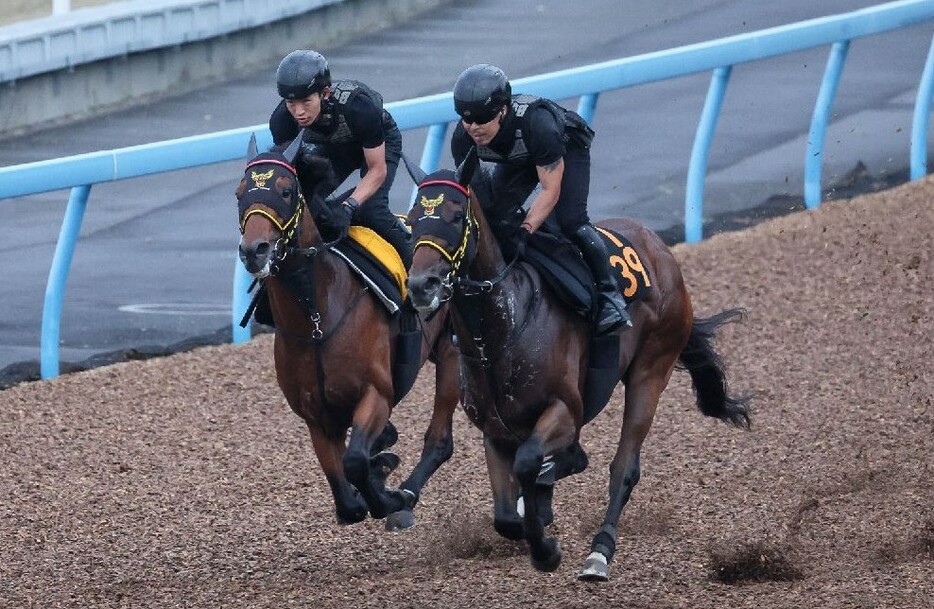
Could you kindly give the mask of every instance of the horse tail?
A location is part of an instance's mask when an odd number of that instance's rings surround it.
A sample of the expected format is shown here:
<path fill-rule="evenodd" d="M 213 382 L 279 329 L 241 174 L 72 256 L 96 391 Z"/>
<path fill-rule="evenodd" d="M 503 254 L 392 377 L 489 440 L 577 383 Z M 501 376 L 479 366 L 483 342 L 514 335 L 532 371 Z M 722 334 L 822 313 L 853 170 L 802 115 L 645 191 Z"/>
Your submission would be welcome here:
<path fill-rule="evenodd" d="M 712 346 L 717 330 L 726 323 L 744 319 L 746 312 L 742 309 L 729 309 L 707 318 L 694 317 L 692 328 L 687 343 L 679 356 L 680 366 L 687 370 L 690 375 L 699 410 L 706 416 L 715 417 L 727 423 L 743 429 L 749 429 L 751 424 L 748 408 L 749 396 L 738 397 L 729 395 L 723 362 L 720 356 Z"/>

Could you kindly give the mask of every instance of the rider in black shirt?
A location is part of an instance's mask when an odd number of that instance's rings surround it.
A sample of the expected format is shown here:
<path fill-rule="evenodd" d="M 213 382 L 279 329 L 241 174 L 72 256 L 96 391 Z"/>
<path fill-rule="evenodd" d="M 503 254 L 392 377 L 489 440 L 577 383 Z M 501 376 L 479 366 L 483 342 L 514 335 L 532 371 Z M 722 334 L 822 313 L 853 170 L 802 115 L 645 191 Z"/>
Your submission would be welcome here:
<path fill-rule="evenodd" d="M 406 269 L 412 262 L 411 238 L 399 219 L 390 211 L 388 196 L 401 156 L 401 134 L 392 117 L 384 108 L 381 95 L 363 83 L 352 80 L 339 80 L 332 83 L 328 63 L 322 55 L 312 50 L 297 50 L 290 53 L 282 60 L 277 69 L 277 88 L 282 100 L 271 114 L 269 125 L 275 145 L 279 145 L 296 138 L 301 128 L 305 128 L 304 142 L 297 168 L 300 178 L 315 156 L 329 160 L 336 175 L 335 189 L 353 172 L 359 169 L 360 179 L 350 195 L 333 207 L 337 212 L 339 228 L 346 229 L 350 222 L 371 228 L 390 243 L 398 252 Z"/>
<path fill-rule="evenodd" d="M 487 182 L 477 178 L 473 183 L 498 238 L 502 239 L 514 234 L 518 226 L 521 239 L 538 230 L 553 212 L 561 231 L 577 245 L 593 274 L 600 296 L 596 327 L 598 333 L 603 334 L 632 325 L 624 300 L 610 274 L 608 255 L 600 235 L 590 222 L 587 210 L 590 179 L 590 144 L 594 133 L 581 117 L 550 100 L 529 95 L 512 95 L 510 83 L 501 69 L 488 64 L 478 64 L 467 69 L 458 77 L 453 90 L 455 109 L 461 119 L 452 135 L 451 150 L 455 161 L 460 164 L 474 145 L 477 149 L 479 158 L 495 164 Z M 525 213 L 521 207 L 538 184 L 541 188 Z"/>

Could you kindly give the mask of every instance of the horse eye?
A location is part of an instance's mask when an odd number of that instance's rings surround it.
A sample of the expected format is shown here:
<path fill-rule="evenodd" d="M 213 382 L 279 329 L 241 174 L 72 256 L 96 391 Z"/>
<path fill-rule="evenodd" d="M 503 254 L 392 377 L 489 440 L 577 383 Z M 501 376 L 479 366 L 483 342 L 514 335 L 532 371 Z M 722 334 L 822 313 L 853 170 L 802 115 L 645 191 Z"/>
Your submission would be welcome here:
<path fill-rule="evenodd" d="M 458 222 L 462 221 L 465 217 L 465 212 L 461 211 L 455 212 L 455 213 L 453 217 L 453 220 Z"/>
<path fill-rule="evenodd" d="M 284 188 L 282 192 L 283 197 L 287 198 L 291 198 L 292 194 L 292 189 L 290 188 Z"/>

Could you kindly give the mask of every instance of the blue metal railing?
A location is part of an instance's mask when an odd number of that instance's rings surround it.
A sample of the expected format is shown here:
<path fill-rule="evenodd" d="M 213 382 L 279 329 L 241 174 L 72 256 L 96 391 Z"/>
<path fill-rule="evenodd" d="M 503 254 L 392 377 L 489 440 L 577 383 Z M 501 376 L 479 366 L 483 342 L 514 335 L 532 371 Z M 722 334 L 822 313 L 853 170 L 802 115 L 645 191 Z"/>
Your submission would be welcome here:
<path fill-rule="evenodd" d="M 685 241 L 696 242 L 703 238 L 703 188 L 709 151 L 733 66 L 815 47 L 832 45 L 811 123 L 809 147 L 805 161 L 805 203 L 810 208 L 820 205 L 821 151 L 833 101 L 851 40 L 934 20 L 934 0 L 902 0 L 843 14 L 816 19 L 730 37 L 512 81 L 514 90 L 561 100 L 580 96 L 578 111 L 587 121 L 592 120 L 599 93 L 712 70 L 711 81 L 690 158 L 685 199 Z M 91 184 L 241 159 L 251 133 L 257 133 L 259 147 L 271 146 L 271 137 L 265 124 L 217 133 L 9 167 L 0 168 L 0 199 L 68 188 L 72 189 L 47 286 L 40 349 L 41 376 L 48 379 L 59 373 L 58 351 L 60 314 L 65 285 Z M 426 171 L 437 169 L 448 125 L 456 119 L 450 92 L 387 104 L 401 130 L 430 127 L 421 162 Z M 911 146 L 911 179 L 918 179 L 926 173 L 928 121 L 934 89 L 934 39 L 921 76 L 914 112 Z M 249 340 L 250 329 L 239 328 L 239 321 L 247 306 L 246 288 L 249 278 L 238 261 L 235 266 L 232 320 L 234 343 Z"/>

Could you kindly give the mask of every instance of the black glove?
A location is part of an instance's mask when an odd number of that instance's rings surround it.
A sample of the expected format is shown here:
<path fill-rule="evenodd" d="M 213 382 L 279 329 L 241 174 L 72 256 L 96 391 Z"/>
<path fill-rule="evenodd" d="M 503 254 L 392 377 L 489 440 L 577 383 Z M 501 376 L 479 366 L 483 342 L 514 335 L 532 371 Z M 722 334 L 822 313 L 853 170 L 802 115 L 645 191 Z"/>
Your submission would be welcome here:
<path fill-rule="evenodd" d="M 332 217 L 332 226 L 342 239 L 346 236 L 351 225 L 354 211 L 359 204 L 353 197 L 350 197 L 337 203 L 331 203 Z"/>

